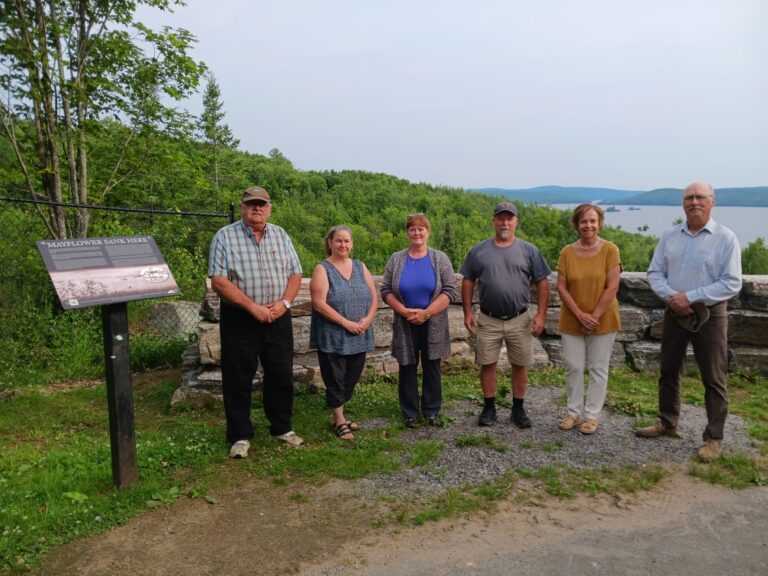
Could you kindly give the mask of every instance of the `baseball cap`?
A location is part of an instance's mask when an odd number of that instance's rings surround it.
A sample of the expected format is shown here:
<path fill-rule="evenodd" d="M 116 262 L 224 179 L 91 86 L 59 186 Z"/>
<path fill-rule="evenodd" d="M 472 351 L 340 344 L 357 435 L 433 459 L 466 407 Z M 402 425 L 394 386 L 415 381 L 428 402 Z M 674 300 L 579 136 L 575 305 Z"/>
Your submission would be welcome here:
<path fill-rule="evenodd" d="M 494 211 L 494 216 L 502 212 L 510 212 L 514 216 L 518 215 L 517 207 L 513 204 L 508 202 L 501 202 L 496 205 Z"/>
<path fill-rule="evenodd" d="M 266 190 L 257 186 L 253 186 L 246 189 L 243 194 L 241 202 L 245 203 L 249 201 L 259 200 L 267 202 L 271 201 L 269 194 Z"/>

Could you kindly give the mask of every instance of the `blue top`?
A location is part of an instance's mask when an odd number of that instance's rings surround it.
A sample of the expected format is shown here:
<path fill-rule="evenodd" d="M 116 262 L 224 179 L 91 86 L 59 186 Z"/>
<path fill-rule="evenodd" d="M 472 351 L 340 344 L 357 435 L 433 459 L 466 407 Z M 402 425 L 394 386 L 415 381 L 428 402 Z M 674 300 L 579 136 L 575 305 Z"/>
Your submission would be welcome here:
<path fill-rule="evenodd" d="M 653 291 L 666 302 L 674 293 L 685 292 L 690 303 L 702 301 L 707 307 L 728 299 L 739 293 L 742 283 L 740 247 L 733 232 L 710 218 L 706 225 L 696 234 L 691 233 L 686 223 L 677 225 L 665 232 L 655 250 L 648 272 L 648 280 Z"/>
<path fill-rule="evenodd" d="M 404 304 L 407 308 L 426 309 L 431 302 L 433 293 L 436 286 L 436 277 L 434 268 L 428 254 L 418 259 L 406 256 L 405 265 L 400 278 L 399 289 Z"/>
<path fill-rule="evenodd" d="M 361 261 L 353 260 L 352 274 L 349 280 L 343 277 L 335 267 L 327 259 L 321 262 L 326 271 L 329 287 L 326 299 L 327 304 L 346 318 L 352 321 L 359 321 L 369 312 L 372 295 L 366 282 Z M 370 351 L 374 348 L 373 329 L 371 325 L 363 334 L 357 335 L 351 334 L 341 326 L 328 320 L 313 309 L 310 328 L 310 347 L 329 353 L 349 355 Z"/>

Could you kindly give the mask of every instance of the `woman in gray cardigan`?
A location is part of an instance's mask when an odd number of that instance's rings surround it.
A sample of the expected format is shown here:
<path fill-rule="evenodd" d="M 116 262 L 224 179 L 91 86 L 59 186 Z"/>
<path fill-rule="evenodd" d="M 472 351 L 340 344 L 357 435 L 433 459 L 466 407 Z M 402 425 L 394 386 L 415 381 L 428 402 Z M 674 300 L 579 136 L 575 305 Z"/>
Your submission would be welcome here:
<path fill-rule="evenodd" d="M 410 245 L 408 249 L 394 253 L 387 263 L 381 287 L 381 297 L 394 312 L 393 327 L 392 354 L 399 363 L 399 398 L 406 428 L 415 428 L 419 415 L 419 407 L 428 425 L 438 425 L 442 398 L 441 359 L 450 354 L 450 339 L 447 307 L 459 297 L 453 267 L 446 253 L 427 247 L 431 226 L 425 214 L 413 214 L 407 217 L 406 228 Z M 419 359 L 422 366 L 423 378 L 421 402 L 419 396 L 417 376 Z"/>

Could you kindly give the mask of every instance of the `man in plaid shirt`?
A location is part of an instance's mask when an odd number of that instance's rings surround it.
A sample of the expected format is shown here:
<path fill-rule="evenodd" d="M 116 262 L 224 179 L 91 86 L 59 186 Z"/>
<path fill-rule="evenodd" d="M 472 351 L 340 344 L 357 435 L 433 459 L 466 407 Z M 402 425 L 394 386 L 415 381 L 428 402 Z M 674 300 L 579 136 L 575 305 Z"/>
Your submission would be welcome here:
<path fill-rule="evenodd" d="M 292 430 L 293 380 L 293 337 L 290 307 L 300 288 L 302 276 L 301 265 L 289 236 L 281 227 L 267 223 L 272 209 L 270 196 L 265 189 L 255 186 L 245 190 L 240 205 L 241 220 L 218 231 L 211 244 L 208 273 L 214 290 L 221 297 L 221 319 L 220 323 L 222 382 L 228 441 L 231 445 L 230 454 L 231 458 L 245 458 L 255 431 L 250 416 L 253 379 L 260 362 L 263 372 L 262 392 L 264 412 L 270 424 L 270 435 L 293 446 L 298 446 L 304 441 Z"/>

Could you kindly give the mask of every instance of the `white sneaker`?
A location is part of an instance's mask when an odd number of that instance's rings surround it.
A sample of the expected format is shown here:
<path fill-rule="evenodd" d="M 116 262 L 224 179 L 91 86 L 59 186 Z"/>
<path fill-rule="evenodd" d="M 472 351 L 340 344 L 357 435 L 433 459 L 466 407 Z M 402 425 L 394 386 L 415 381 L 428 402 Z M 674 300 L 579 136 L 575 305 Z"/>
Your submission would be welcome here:
<path fill-rule="evenodd" d="M 250 447 L 250 442 L 247 440 L 239 440 L 232 445 L 230 451 L 230 457 L 237 459 L 246 458 Z"/>
<path fill-rule="evenodd" d="M 302 438 L 297 435 L 294 431 L 290 431 L 284 434 L 276 436 L 277 439 L 290 445 L 295 447 L 299 446 L 304 442 Z"/>

